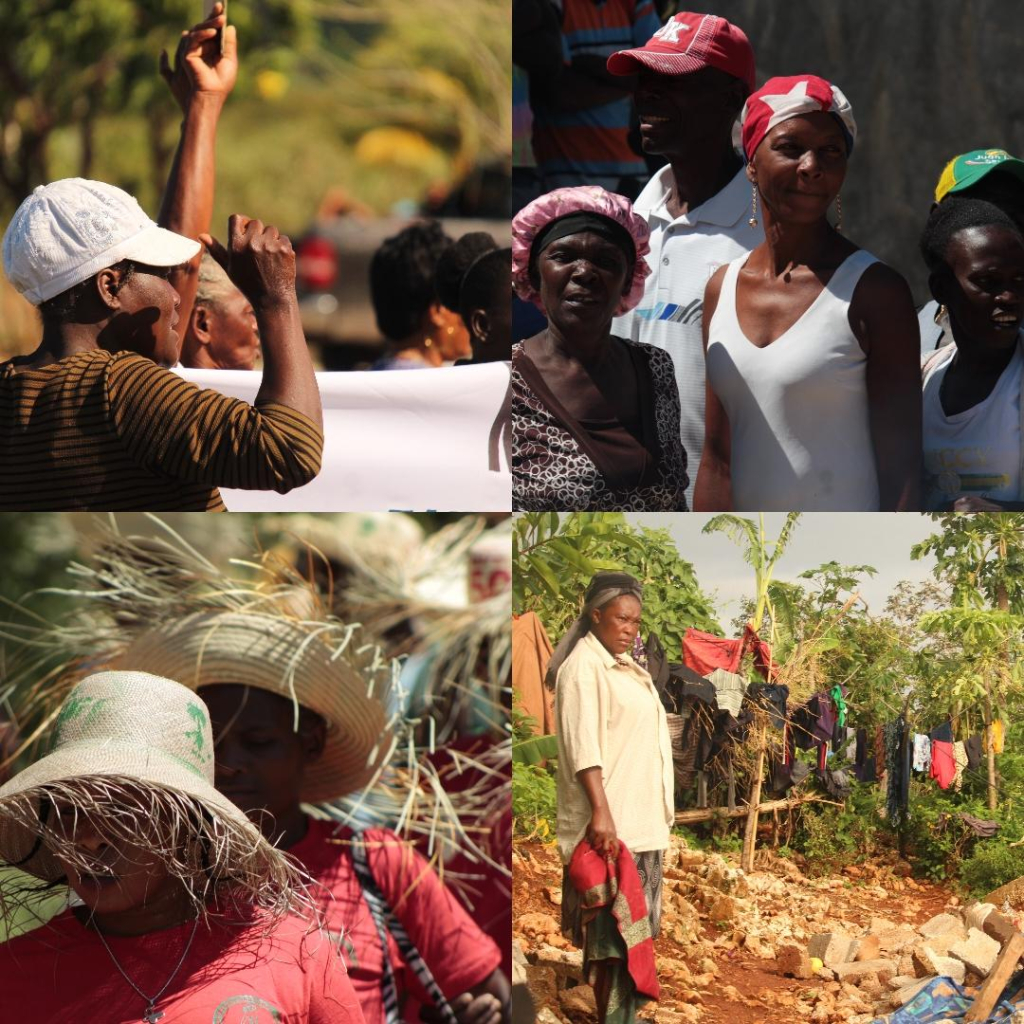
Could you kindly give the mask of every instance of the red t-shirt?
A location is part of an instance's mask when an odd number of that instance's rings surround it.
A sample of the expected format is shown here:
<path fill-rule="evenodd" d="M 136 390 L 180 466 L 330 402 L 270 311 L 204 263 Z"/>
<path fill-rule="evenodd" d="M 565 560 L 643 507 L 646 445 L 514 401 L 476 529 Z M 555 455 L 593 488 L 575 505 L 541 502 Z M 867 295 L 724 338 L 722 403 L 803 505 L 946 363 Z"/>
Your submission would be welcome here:
<path fill-rule="evenodd" d="M 450 1000 L 484 981 L 501 964 L 501 954 L 496 944 L 484 934 L 433 871 L 427 861 L 390 830 L 368 829 L 364 834 L 371 871 L 379 887 L 433 975 L 444 996 Z M 378 933 L 356 877 L 348 847 L 352 832 L 331 822 L 311 820 L 306 837 L 287 851 L 323 886 L 318 897 L 332 941 L 340 946 L 367 1024 L 384 1024 L 381 984 L 383 975 L 383 953 Z M 406 993 L 425 1005 L 433 1005 L 429 995 L 402 959 L 394 939 L 388 933 L 388 950 L 400 1001 Z"/>
<path fill-rule="evenodd" d="M 199 924 L 186 959 L 156 1006 L 162 1024 L 251 1024 L 361 1024 L 362 1018 L 353 988 L 328 939 L 320 932 L 307 933 L 308 923 L 289 916 L 267 936 L 264 918 L 240 927 L 213 919 Z M 139 1024 L 148 1005 L 123 978 L 95 932 L 83 926 L 69 910 L 37 929 L 0 946 L 0 1014 L 2 1020 L 46 1024 L 86 1020 L 98 1024 Z M 153 995 L 164 985 L 183 952 L 193 928 L 192 922 L 137 937 L 106 936 L 107 942 L 124 971 L 141 991 Z"/>

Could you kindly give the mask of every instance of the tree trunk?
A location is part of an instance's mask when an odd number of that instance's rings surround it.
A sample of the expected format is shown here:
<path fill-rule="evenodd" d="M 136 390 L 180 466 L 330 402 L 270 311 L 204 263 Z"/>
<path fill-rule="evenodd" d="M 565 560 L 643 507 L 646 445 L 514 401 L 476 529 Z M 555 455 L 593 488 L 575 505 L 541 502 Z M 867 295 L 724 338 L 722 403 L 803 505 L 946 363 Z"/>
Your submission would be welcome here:
<path fill-rule="evenodd" d="M 749 799 L 741 862 L 741 867 L 748 872 L 753 870 L 754 855 L 756 844 L 756 837 L 760 808 L 760 802 L 765 755 L 766 737 L 766 726 L 763 715 L 759 714 L 760 722 L 757 733 L 757 756 Z"/>
<path fill-rule="evenodd" d="M 984 734 L 984 742 L 986 747 L 988 778 L 988 810 L 994 813 L 997 808 L 997 799 L 995 754 L 992 741 L 992 727 L 993 716 L 991 679 L 986 679 L 986 688 L 985 710 L 986 728 Z"/>

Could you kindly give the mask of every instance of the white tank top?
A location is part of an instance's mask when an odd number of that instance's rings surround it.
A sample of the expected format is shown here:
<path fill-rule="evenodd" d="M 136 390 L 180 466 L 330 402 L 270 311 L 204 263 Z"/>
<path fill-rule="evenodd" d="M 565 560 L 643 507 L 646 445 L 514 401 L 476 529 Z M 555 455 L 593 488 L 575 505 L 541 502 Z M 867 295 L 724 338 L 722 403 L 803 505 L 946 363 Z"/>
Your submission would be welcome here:
<path fill-rule="evenodd" d="M 926 479 L 925 510 L 938 510 L 962 495 L 1001 500 L 1021 500 L 1021 385 L 1024 368 L 1023 340 L 1019 338 L 1016 351 L 987 398 L 965 411 L 947 416 L 941 406 L 940 387 L 956 350 L 954 345 L 947 346 L 929 365 L 923 383 L 924 456 Z"/>
<path fill-rule="evenodd" d="M 738 273 L 748 258 L 747 254 L 728 264 L 717 307 L 708 330 L 707 378 L 728 414 L 731 434 L 731 476 L 734 511 L 879 511 L 879 493 L 869 419 L 866 380 L 866 357 L 849 324 L 848 311 L 858 280 L 876 258 L 861 249 L 846 258 L 798 322 L 765 348 L 757 348 L 741 333 L 735 302 Z"/>

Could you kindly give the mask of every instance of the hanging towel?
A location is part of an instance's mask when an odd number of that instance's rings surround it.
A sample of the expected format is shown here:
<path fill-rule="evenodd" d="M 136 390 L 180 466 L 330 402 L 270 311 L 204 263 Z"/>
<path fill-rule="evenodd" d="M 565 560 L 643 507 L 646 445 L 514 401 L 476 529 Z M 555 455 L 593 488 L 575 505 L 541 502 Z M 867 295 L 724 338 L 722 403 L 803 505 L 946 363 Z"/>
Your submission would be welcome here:
<path fill-rule="evenodd" d="M 999 720 L 994 720 L 989 729 L 989 747 L 995 754 L 999 754 L 1003 753 L 1004 747 L 1004 724 Z"/>
<path fill-rule="evenodd" d="M 735 717 L 739 717 L 743 699 L 747 689 L 747 682 L 742 676 L 717 668 L 707 677 L 715 689 L 717 702 L 719 709 L 728 711 Z"/>
<path fill-rule="evenodd" d="M 956 776 L 956 764 L 953 751 L 953 743 L 934 739 L 931 743 L 932 759 L 930 777 L 935 778 L 942 790 L 948 789 Z"/>
<path fill-rule="evenodd" d="M 983 759 L 983 752 L 982 748 L 983 738 L 979 733 L 968 738 L 965 744 L 966 751 L 968 759 L 968 766 L 971 770 L 975 770 L 981 766 Z"/>
<path fill-rule="evenodd" d="M 953 745 L 953 755 L 955 766 L 955 772 L 952 784 L 952 788 L 954 792 L 959 792 L 961 788 L 964 768 L 968 767 L 968 760 L 964 742 L 956 741 Z"/>
<path fill-rule="evenodd" d="M 913 762 L 912 766 L 915 771 L 924 772 L 929 772 L 931 767 L 931 742 L 928 736 L 923 734 L 914 734 L 913 739 Z"/>

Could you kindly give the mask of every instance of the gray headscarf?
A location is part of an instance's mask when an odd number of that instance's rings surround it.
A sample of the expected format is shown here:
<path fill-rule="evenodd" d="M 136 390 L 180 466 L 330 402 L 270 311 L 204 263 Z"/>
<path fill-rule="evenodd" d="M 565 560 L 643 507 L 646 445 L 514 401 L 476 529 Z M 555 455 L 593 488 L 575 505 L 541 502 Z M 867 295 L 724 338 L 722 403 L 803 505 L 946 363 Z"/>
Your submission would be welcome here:
<path fill-rule="evenodd" d="M 579 641 L 591 630 L 591 613 L 623 595 L 633 596 L 642 603 L 642 587 L 634 577 L 624 572 L 602 571 L 594 575 L 585 594 L 585 603 L 580 615 L 555 647 L 545 675 L 545 685 L 550 689 L 554 690 L 559 669 Z"/>

